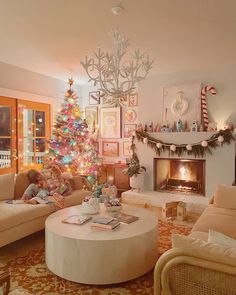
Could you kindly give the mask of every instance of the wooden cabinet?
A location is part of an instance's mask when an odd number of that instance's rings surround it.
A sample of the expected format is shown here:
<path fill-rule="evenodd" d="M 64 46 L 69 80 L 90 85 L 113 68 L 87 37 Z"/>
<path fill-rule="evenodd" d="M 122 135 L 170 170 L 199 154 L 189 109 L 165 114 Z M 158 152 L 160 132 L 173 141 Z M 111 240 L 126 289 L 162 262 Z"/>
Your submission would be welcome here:
<path fill-rule="evenodd" d="M 118 191 L 118 195 L 122 194 L 121 193 L 130 189 L 129 182 L 129 177 L 128 175 L 123 173 L 123 171 L 126 167 L 126 164 L 124 163 L 119 164 L 113 163 L 115 164 L 103 164 L 101 176 L 99 178 L 99 184 L 101 184 L 107 182 L 112 185 L 114 185 L 116 186 Z"/>

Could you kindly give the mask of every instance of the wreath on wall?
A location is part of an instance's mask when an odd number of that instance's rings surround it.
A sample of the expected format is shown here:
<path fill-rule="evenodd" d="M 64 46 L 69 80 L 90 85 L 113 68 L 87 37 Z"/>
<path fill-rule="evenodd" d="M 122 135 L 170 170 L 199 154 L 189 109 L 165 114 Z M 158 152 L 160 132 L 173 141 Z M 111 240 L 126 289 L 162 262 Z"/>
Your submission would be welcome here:
<path fill-rule="evenodd" d="M 136 130 L 132 135 L 132 145 L 134 145 L 134 140 L 136 137 L 139 142 L 142 142 L 153 149 L 156 153 L 156 154 L 160 156 L 162 152 L 168 151 L 170 155 L 177 155 L 179 158 L 182 154 L 186 153 L 189 155 L 193 155 L 196 157 L 203 157 L 207 153 L 212 154 L 212 150 L 225 144 L 229 144 L 235 140 L 233 133 L 229 128 L 225 130 L 221 130 L 212 135 L 211 137 L 200 142 L 189 144 L 185 143 L 181 144 L 176 144 L 168 142 L 164 142 L 158 139 L 151 136 L 146 132 L 142 130 Z"/>

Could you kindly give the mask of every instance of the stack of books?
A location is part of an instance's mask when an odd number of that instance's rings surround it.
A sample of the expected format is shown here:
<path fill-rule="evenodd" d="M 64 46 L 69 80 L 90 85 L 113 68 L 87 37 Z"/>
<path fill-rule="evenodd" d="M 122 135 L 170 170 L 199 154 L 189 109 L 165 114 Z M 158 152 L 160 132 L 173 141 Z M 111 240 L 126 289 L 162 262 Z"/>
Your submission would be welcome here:
<path fill-rule="evenodd" d="M 113 230 L 119 226 L 120 224 L 120 222 L 116 219 L 112 217 L 97 217 L 99 218 L 94 218 L 91 224 L 91 227 L 94 228 L 105 230 Z"/>
<path fill-rule="evenodd" d="M 113 218 L 114 218 L 121 223 L 128 224 L 129 224 L 139 219 L 139 217 L 137 216 L 132 215 L 124 213 L 118 212 L 120 213 L 117 213 L 113 214 Z"/>

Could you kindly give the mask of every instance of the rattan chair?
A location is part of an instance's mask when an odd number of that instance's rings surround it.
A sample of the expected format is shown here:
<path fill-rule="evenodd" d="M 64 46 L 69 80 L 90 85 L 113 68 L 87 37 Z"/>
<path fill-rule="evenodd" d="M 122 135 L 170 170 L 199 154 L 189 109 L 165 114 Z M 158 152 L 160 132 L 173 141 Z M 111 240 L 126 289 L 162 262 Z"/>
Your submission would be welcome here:
<path fill-rule="evenodd" d="M 197 253 L 193 249 L 179 248 L 174 248 L 164 253 L 157 262 L 154 273 L 154 295 L 236 295 L 236 268 L 235 261 L 233 261 L 228 257 L 213 255 L 204 255 L 204 253 Z"/>

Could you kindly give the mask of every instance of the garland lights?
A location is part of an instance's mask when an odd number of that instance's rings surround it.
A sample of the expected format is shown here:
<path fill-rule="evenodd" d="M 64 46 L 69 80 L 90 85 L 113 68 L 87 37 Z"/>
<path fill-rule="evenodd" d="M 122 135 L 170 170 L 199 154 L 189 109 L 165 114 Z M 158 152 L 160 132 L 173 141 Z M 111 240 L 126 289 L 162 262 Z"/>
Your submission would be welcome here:
<path fill-rule="evenodd" d="M 214 149 L 225 144 L 229 144 L 235 140 L 233 133 L 229 128 L 225 130 L 221 130 L 212 135 L 209 139 L 204 140 L 200 142 L 189 144 L 183 143 L 185 144 L 177 144 L 164 142 L 151 136 L 146 132 L 142 130 L 136 130 L 132 135 L 131 139 L 132 143 L 131 148 L 132 146 L 134 150 L 134 142 L 135 136 L 138 141 L 142 142 L 148 146 L 155 150 L 156 154 L 160 156 L 162 152 L 169 151 L 170 155 L 176 155 L 180 157 L 183 153 L 187 153 L 189 155 L 193 155 L 196 157 L 203 157 L 207 153 L 212 154 L 212 149 Z"/>

